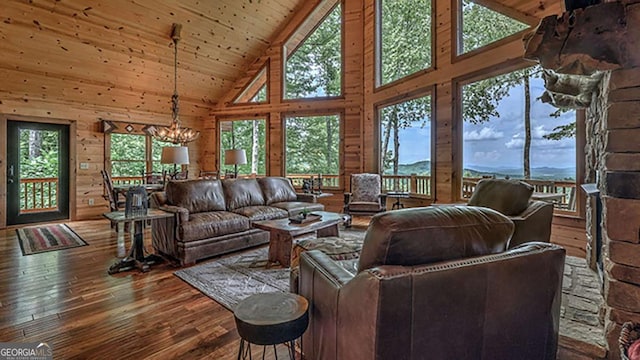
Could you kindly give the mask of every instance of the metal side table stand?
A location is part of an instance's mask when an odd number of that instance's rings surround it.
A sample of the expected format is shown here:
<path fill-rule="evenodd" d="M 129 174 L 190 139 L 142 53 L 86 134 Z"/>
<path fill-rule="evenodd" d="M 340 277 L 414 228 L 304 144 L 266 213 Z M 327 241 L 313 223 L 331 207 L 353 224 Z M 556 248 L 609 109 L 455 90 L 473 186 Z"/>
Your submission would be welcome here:
<path fill-rule="evenodd" d="M 124 238 L 123 228 L 124 223 L 130 222 L 134 222 L 134 233 L 130 250 L 127 256 L 109 267 L 108 274 L 115 274 L 119 272 L 134 269 L 138 269 L 143 272 L 149 271 L 150 265 L 162 262 L 162 258 L 156 255 L 152 254 L 145 256 L 143 236 L 143 222 L 153 219 L 165 218 L 175 216 L 171 213 L 156 209 L 148 209 L 146 213 L 133 216 L 125 216 L 125 211 L 118 211 L 106 213 L 103 215 L 113 222 L 117 223 L 119 241 L 125 241 L 119 237 Z"/>

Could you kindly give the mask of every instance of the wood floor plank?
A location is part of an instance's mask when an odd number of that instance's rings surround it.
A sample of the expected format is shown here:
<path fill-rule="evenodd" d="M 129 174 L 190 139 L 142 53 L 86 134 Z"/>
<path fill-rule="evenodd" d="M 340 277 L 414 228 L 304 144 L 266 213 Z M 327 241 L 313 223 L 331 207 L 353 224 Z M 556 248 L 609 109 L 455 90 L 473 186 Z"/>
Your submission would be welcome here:
<path fill-rule="evenodd" d="M 133 271 L 112 275 L 107 274 L 108 267 L 118 260 L 118 239 L 107 220 L 71 222 L 69 226 L 87 242 L 88 246 L 26 256 L 22 256 L 15 229 L 0 230 L 0 248 L 4 256 L 0 263 L 1 290 L 0 295 L 0 337 L 2 341 L 33 342 L 47 342 L 53 347 L 55 359 L 85 359 L 89 358 L 108 359 L 236 359 L 239 340 L 232 313 L 174 275 L 176 269 L 167 264 L 155 265 L 149 273 Z M 286 347 L 278 346 L 278 358 L 284 358 L 287 353 Z M 149 232 L 147 228 L 145 243 L 147 250 L 151 250 Z M 275 359 L 269 350 L 266 359 Z M 130 239 L 127 237 L 125 243 L 128 250 Z"/>
<path fill-rule="evenodd" d="M 14 229 L 0 230 L 0 248 L 4 256 L 0 261 L 0 337 L 3 342 L 47 342 L 53 347 L 55 359 L 206 359 L 227 360 L 236 359 L 239 341 L 232 313 L 174 275 L 175 268 L 168 264 L 155 265 L 149 273 L 134 271 L 109 276 L 106 269 L 118 259 L 118 238 L 107 220 L 71 222 L 71 227 L 90 245 L 76 248 L 26 256 L 22 255 Z M 553 234 L 553 241 L 575 246 L 572 251 L 580 251 L 576 246 L 584 245 L 580 232 L 567 227 L 557 229 Z M 354 227 L 366 228 L 369 221 L 368 217 L 354 218 Z M 278 358 L 284 358 L 288 355 L 286 346 L 277 346 Z M 254 346 L 254 356 L 261 359 L 262 347 Z M 148 229 L 145 238 L 146 249 L 151 250 Z M 268 349 L 266 359 L 274 359 L 272 349 Z M 128 249 L 130 238 L 125 240 Z"/>

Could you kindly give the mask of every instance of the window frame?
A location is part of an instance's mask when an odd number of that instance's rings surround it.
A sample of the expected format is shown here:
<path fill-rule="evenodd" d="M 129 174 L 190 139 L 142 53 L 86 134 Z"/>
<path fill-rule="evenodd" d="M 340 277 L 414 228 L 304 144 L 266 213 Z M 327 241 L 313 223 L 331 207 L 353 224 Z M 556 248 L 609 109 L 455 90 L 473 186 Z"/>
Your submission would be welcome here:
<path fill-rule="evenodd" d="M 336 175 L 338 178 L 338 185 L 336 186 L 322 187 L 325 189 L 335 191 L 339 191 L 344 189 L 344 180 L 343 182 L 345 164 L 344 161 L 344 127 L 345 113 L 344 109 L 330 109 L 322 111 L 296 112 L 284 112 L 281 114 L 282 124 L 282 140 L 281 147 L 283 150 L 282 155 L 282 171 L 284 177 L 291 178 L 291 177 L 287 170 L 287 122 L 288 118 L 297 117 L 337 116 L 339 121 L 339 132 L 338 136 L 339 140 L 338 149 L 338 174 Z M 333 174 L 321 174 L 324 175 L 329 175 L 334 176 Z"/>
<path fill-rule="evenodd" d="M 453 108 L 453 120 L 455 124 L 452 129 L 452 169 L 454 174 L 452 188 L 452 198 L 457 202 L 465 202 L 469 199 L 462 197 L 463 167 L 464 128 L 462 110 L 462 90 L 464 85 L 485 79 L 505 74 L 532 66 L 533 64 L 523 59 L 512 59 L 502 64 L 487 68 L 452 79 L 453 89 L 455 93 Z M 585 181 L 585 153 L 584 146 L 586 142 L 585 123 L 586 119 L 585 110 L 576 110 L 576 160 L 575 164 L 576 168 L 576 179 L 575 202 L 576 206 L 574 211 L 563 210 L 554 207 L 554 217 L 559 216 L 569 218 L 585 218 L 585 200 L 580 195 L 580 187 Z"/>
<path fill-rule="evenodd" d="M 436 89 L 434 85 L 412 92 L 402 94 L 379 102 L 374 104 L 374 131 L 375 143 L 374 148 L 376 163 L 376 171 L 383 178 L 382 170 L 381 145 L 381 112 L 383 108 L 424 97 L 429 96 L 431 105 L 430 110 L 431 127 L 430 138 L 430 181 L 429 194 L 422 194 L 411 192 L 410 195 L 413 198 L 430 199 L 436 199 L 436 190 L 435 171 L 437 159 L 436 146 L 437 134 L 436 103 L 435 94 L 436 96 Z"/>

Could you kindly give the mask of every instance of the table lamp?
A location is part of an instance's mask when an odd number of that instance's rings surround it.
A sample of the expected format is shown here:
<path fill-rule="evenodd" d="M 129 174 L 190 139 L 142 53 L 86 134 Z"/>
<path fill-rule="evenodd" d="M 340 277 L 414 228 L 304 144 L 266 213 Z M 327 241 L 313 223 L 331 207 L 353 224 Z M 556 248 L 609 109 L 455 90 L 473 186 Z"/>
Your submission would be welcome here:
<path fill-rule="evenodd" d="M 238 165 L 242 165 L 247 163 L 246 153 L 244 149 L 230 149 L 225 151 L 225 158 L 224 165 L 234 165 L 234 177 L 238 178 L 237 177 L 238 173 Z"/>
<path fill-rule="evenodd" d="M 170 178 L 174 178 L 178 172 L 177 169 L 177 165 L 188 165 L 189 163 L 188 147 L 182 146 L 178 146 L 174 147 L 163 147 L 162 150 L 160 163 L 165 164 L 174 164 L 174 172 Z"/>

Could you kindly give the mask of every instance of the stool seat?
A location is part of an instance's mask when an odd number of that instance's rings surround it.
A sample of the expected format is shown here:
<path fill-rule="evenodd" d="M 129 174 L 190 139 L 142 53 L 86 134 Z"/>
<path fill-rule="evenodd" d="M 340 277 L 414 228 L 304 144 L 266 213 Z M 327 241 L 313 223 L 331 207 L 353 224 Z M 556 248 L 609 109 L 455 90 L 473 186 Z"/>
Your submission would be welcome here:
<path fill-rule="evenodd" d="M 262 293 L 249 296 L 238 304 L 234 311 L 234 316 L 238 333 L 243 340 L 259 345 L 273 345 L 292 341 L 300 337 L 308 327 L 308 301 L 300 295 L 289 293 Z"/>

